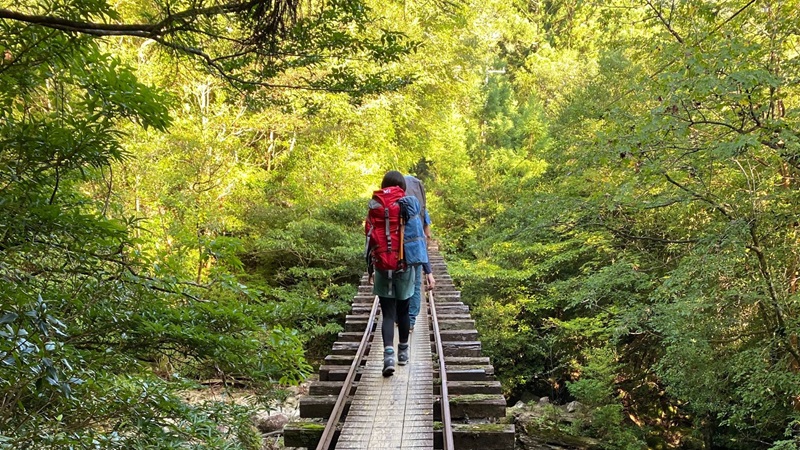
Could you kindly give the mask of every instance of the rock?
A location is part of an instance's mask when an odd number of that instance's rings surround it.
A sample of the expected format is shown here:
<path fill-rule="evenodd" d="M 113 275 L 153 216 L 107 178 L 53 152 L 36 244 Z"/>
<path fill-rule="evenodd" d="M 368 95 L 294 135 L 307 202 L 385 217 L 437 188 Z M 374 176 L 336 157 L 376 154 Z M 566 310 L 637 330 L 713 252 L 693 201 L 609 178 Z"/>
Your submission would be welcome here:
<path fill-rule="evenodd" d="M 252 417 L 253 422 L 260 432 L 267 433 L 282 430 L 284 426 L 288 423 L 289 419 L 285 414 L 268 415 L 267 413 L 261 412 Z"/>
<path fill-rule="evenodd" d="M 520 409 L 524 407 L 525 405 L 525 403 L 521 401 L 518 401 L 513 407 L 513 408 Z"/>
<path fill-rule="evenodd" d="M 518 441 L 525 450 L 551 450 L 560 449 L 599 450 L 604 447 L 600 441 L 592 438 L 571 435 L 568 431 L 569 427 L 565 428 L 558 426 L 564 418 L 540 414 L 542 409 L 536 408 L 528 412 L 520 414 L 515 422 Z M 553 410 L 552 412 L 561 410 Z"/>
<path fill-rule="evenodd" d="M 566 405 L 566 411 L 569 413 L 581 412 L 585 409 L 584 405 L 577 401 L 572 401 Z"/>
<path fill-rule="evenodd" d="M 541 405 L 545 405 L 550 404 L 550 399 L 547 397 L 543 397 L 538 400 L 538 404 Z"/>

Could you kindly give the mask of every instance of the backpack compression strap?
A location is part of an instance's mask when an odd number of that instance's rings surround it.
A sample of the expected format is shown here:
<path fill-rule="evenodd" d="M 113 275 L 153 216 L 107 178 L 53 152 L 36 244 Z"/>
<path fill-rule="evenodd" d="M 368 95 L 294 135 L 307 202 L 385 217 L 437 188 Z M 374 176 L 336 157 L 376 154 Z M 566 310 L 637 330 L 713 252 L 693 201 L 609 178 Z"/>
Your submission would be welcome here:
<path fill-rule="evenodd" d="M 385 236 L 386 234 L 388 252 L 391 253 L 392 251 L 392 243 L 390 231 L 389 207 L 385 205 L 384 209 L 385 227 Z M 393 271 L 389 269 L 388 274 L 388 296 L 394 296 L 393 275 Z"/>
<path fill-rule="evenodd" d="M 390 232 L 390 225 L 389 210 L 388 206 L 384 208 L 385 228 L 385 233 L 387 240 L 388 251 L 391 252 L 392 250 L 392 244 Z"/>

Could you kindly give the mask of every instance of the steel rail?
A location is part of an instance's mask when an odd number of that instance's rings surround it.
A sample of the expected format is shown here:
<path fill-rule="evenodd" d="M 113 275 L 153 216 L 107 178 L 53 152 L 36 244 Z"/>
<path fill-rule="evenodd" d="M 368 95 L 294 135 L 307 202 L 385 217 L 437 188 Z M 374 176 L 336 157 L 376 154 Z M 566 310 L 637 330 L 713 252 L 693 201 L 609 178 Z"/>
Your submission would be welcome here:
<path fill-rule="evenodd" d="M 439 368 L 441 383 L 441 395 L 440 402 L 443 430 L 443 450 L 454 450 L 451 415 L 450 413 L 445 360 L 440 332 L 433 293 L 432 291 L 428 291 L 429 306 L 431 311 L 432 323 L 439 363 Z"/>
<path fill-rule="evenodd" d="M 356 372 L 362 361 L 371 334 L 379 303 L 379 297 L 375 296 L 368 322 L 361 340 L 360 344 L 333 409 L 317 446 L 315 450 L 328 450 L 331 444 L 336 431 L 337 426 L 345 407 L 347 397 L 349 397 L 352 386 L 355 379 Z"/>

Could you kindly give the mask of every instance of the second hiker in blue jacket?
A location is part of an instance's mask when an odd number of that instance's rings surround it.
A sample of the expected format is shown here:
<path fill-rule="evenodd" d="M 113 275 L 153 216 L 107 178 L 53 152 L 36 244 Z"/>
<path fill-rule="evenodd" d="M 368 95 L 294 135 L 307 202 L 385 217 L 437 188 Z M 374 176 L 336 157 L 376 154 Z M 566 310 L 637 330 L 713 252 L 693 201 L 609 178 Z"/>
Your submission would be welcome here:
<path fill-rule="evenodd" d="M 420 211 L 419 216 L 423 226 L 423 232 L 422 239 L 427 250 L 427 240 L 430 239 L 430 226 L 431 222 L 427 211 L 426 194 L 422 181 L 415 177 L 407 174 L 404 178 L 406 183 L 406 195 L 416 197 L 420 204 Z M 416 274 L 416 280 L 414 293 L 409 300 L 410 329 L 414 330 L 416 319 L 420 312 L 422 291 L 421 287 L 423 269 L 426 274 L 431 273 L 430 266 L 426 258 L 426 266 L 419 265 L 412 267 Z M 433 289 L 434 284 L 429 284 L 427 289 Z"/>

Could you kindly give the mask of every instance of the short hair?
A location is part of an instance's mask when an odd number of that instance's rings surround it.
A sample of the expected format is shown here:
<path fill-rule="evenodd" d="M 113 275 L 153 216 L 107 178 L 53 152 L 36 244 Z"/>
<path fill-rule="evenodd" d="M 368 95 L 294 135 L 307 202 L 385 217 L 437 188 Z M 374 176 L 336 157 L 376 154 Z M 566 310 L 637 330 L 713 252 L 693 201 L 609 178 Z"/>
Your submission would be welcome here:
<path fill-rule="evenodd" d="M 398 171 L 393 170 L 386 173 L 383 178 L 381 185 L 382 189 L 393 186 L 400 186 L 405 192 L 406 186 L 406 182 L 403 174 Z"/>

